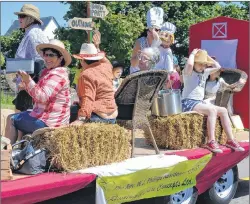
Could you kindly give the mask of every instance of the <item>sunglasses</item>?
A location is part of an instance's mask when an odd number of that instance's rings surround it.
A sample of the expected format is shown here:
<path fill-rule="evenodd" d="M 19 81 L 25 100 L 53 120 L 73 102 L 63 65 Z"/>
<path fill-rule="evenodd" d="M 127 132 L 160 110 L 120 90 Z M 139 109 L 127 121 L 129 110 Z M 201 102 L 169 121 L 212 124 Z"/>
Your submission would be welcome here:
<path fill-rule="evenodd" d="M 18 15 L 18 18 L 25 18 L 27 16 L 25 15 Z"/>
<path fill-rule="evenodd" d="M 162 30 L 160 29 L 155 28 L 153 29 L 157 32 L 160 32 Z M 152 32 L 150 30 L 147 31 Z"/>
<path fill-rule="evenodd" d="M 48 54 L 46 53 L 42 56 L 46 57 L 50 57 L 51 58 L 59 56 L 56 54 L 50 53 Z"/>

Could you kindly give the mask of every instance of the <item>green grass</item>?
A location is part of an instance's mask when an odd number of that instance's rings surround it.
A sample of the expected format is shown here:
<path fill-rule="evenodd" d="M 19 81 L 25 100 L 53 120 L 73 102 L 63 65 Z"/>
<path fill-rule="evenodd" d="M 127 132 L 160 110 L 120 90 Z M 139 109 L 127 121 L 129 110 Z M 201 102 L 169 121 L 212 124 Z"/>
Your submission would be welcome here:
<path fill-rule="evenodd" d="M 2 90 L 0 94 L 1 102 L 1 107 L 6 106 L 13 106 L 12 101 L 13 101 L 15 97 L 14 98 L 13 94 L 8 93 L 4 93 Z"/>
<path fill-rule="evenodd" d="M 15 108 L 15 106 L 11 104 L 12 105 L 5 104 L 1 104 L 1 109 L 9 109 L 14 110 Z"/>

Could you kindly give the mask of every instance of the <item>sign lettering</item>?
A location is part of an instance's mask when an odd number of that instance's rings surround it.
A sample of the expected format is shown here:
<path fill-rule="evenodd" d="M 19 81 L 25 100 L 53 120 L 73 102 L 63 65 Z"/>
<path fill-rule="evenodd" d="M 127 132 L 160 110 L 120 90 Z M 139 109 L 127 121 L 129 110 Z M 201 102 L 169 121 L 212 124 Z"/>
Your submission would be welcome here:
<path fill-rule="evenodd" d="M 177 164 L 173 166 L 165 168 L 147 169 L 136 172 L 130 174 L 118 176 L 112 176 L 98 177 L 97 182 L 102 189 L 104 193 L 106 201 L 110 204 L 121 203 L 153 197 L 156 197 L 170 195 L 192 187 L 196 185 L 196 177 L 202 170 L 210 160 L 212 158 L 212 154 L 208 154 L 202 158 L 184 161 Z"/>
<path fill-rule="evenodd" d="M 68 23 L 71 28 L 76 29 L 88 30 L 92 30 L 94 26 L 94 22 L 92 22 L 92 18 L 72 18 L 74 19 L 70 19 Z"/>
<path fill-rule="evenodd" d="M 95 4 L 91 3 L 90 6 L 90 15 L 91 17 L 100 18 L 104 18 L 109 12 L 106 7 L 105 5 L 97 4 Z"/>

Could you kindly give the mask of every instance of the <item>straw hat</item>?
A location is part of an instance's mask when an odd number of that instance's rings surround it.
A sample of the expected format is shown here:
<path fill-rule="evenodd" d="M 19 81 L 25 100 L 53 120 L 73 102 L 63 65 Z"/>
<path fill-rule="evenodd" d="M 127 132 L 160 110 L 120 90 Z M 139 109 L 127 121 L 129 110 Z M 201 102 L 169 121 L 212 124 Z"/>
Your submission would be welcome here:
<path fill-rule="evenodd" d="M 79 54 L 74 54 L 73 57 L 77 59 L 95 60 L 99 60 L 104 58 L 105 57 L 105 53 L 101 51 L 102 52 L 98 52 L 98 51 L 94 44 L 92 43 L 83 43 L 81 47 L 80 52 Z"/>
<path fill-rule="evenodd" d="M 31 4 L 24 4 L 20 11 L 21 12 L 14 12 L 15 15 L 25 15 L 29 16 L 33 18 L 42 24 L 44 23 L 40 20 L 40 14 L 39 9 L 35 6 Z"/>
<path fill-rule="evenodd" d="M 52 48 L 60 52 L 62 55 L 65 61 L 65 65 L 63 66 L 67 67 L 71 62 L 72 61 L 71 56 L 65 48 L 64 44 L 60 40 L 54 39 L 53 39 L 48 42 L 50 43 L 41 44 L 37 45 L 36 48 L 37 52 L 40 53 L 41 53 L 43 49 L 48 48 Z"/>
<path fill-rule="evenodd" d="M 194 62 L 204 64 L 214 64 L 214 63 L 213 59 L 209 56 L 206 50 L 199 50 L 196 54 L 194 60 Z"/>
<path fill-rule="evenodd" d="M 155 27 L 154 28 L 162 29 L 161 28 L 163 21 L 164 12 L 162 8 L 160 7 L 154 7 L 150 9 L 147 13 L 147 29 Z"/>

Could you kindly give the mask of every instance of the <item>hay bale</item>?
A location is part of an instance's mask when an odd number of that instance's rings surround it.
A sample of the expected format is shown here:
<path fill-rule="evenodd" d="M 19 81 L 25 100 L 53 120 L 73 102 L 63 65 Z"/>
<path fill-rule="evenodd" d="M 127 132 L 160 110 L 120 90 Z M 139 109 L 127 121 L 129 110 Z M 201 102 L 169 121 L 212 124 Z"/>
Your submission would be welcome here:
<path fill-rule="evenodd" d="M 54 129 L 49 129 L 41 134 L 33 136 L 35 148 L 46 148 L 48 151 L 48 157 L 51 162 L 51 167 L 61 171 L 67 171 L 67 172 L 95 166 L 108 164 L 121 161 L 130 158 L 131 153 L 130 136 L 128 131 L 118 125 L 97 123 L 88 123 L 81 126 L 72 126 Z"/>
<path fill-rule="evenodd" d="M 153 133 L 157 144 L 159 147 L 164 148 L 175 150 L 196 148 L 197 147 L 202 147 L 206 143 L 207 135 L 206 121 L 206 117 L 203 116 L 197 113 L 191 113 L 189 114 L 186 113 L 182 114 L 174 115 L 166 117 L 155 117 L 153 116 L 149 117 L 149 120 L 151 127 Z M 223 135 L 223 130 L 219 120 L 217 120 L 215 133 L 217 141 L 221 144 L 226 144 L 226 137 L 224 133 Z M 147 143 L 152 144 L 149 134 L 148 130 L 145 130 L 145 136 Z"/>

